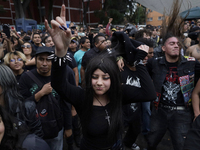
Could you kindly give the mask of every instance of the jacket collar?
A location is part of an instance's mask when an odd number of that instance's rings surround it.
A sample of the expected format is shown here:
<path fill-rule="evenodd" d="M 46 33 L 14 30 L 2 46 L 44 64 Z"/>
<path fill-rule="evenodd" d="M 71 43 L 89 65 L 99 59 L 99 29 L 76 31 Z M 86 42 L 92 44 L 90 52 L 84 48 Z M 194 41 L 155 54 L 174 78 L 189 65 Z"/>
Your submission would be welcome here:
<path fill-rule="evenodd" d="M 187 59 L 181 55 L 180 58 L 180 60 L 179 65 L 183 63 L 187 62 Z M 160 61 L 159 63 L 162 64 L 166 64 L 166 58 L 167 57 L 163 56 Z"/>
<path fill-rule="evenodd" d="M 99 52 L 101 51 L 95 46 L 94 45 L 93 50 L 98 53 Z"/>

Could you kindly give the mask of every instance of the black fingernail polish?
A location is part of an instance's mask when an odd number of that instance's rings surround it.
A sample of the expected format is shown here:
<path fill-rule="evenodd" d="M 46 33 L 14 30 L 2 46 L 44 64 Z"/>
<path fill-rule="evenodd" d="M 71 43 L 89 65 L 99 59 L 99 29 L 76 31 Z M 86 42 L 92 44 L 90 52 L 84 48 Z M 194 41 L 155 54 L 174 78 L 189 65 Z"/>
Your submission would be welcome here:
<path fill-rule="evenodd" d="M 64 27 L 63 29 L 60 25 L 59 27 L 60 29 L 64 31 Z"/>
<path fill-rule="evenodd" d="M 66 28 L 63 24 L 62 27 L 66 30 L 67 30 L 67 26 Z"/>

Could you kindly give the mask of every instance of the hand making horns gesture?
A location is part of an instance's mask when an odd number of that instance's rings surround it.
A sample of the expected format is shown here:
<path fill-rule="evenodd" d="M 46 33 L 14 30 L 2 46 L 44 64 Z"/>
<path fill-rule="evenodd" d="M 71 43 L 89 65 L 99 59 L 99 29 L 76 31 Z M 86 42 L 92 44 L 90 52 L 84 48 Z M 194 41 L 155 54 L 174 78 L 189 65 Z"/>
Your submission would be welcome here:
<path fill-rule="evenodd" d="M 61 8 L 60 17 L 58 16 L 57 15 L 56 20 L 51 20 L 51 24 L 52 28 L 49 27 L 48 22 L 45 18 L 45 27 L 51 36 L 53 41 L 54 41 L 55 47 L 55 52 L 56 56 L 60 57 L 64 57 L 66 55 L 71 39 L 71 31 L 70 29 L 66 27 L 65 9 L 65 5 L 63 4 Z"/>

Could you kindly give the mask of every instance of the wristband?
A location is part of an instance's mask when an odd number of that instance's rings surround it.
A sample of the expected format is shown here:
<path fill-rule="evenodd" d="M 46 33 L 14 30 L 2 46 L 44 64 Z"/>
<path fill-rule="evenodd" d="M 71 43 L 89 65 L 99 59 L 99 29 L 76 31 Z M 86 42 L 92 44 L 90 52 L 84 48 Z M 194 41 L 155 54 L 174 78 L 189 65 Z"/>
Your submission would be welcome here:
<path fill-rule="evenodd" d="M 72 61 L 72 59 L 69 55 L 69 53 L 68 53 L 63 57 L 59 57 L 54 54 L 53 54 L 49 56 L 48 55 L 48 59 L 54 60 L 54 62 L 57 62 L 58 61 L 60 67 L 62 65 L 62 61 L 64 63 L 66 63 L 67 59 L 68 61 Z"/>

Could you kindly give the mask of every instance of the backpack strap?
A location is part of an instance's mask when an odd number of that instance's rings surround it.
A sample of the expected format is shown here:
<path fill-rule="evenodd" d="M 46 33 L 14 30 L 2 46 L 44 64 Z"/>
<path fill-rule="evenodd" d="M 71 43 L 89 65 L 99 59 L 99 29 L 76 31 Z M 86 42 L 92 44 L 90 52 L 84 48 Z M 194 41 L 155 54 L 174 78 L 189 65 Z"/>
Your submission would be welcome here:
<path fill-rule="evenodd" d="M 27 73 L 27 74 L 39 87 L 40 88 L 44 87 L 43 86 L 43 85 L 39 79 L 30 71 L 28 72 Z M 54 102 L 56 104 L 57 103 L 55 97 L 51 94 L 53 93 L 51 93 L 47 95 L 49 99 L 50 104 L 51 103 Z"/>
<path fill-rule="evenodd" d="M 43 86 L 43 85 L 39 79 L 30 71 L 26 73 L 41 89 Z"/>

